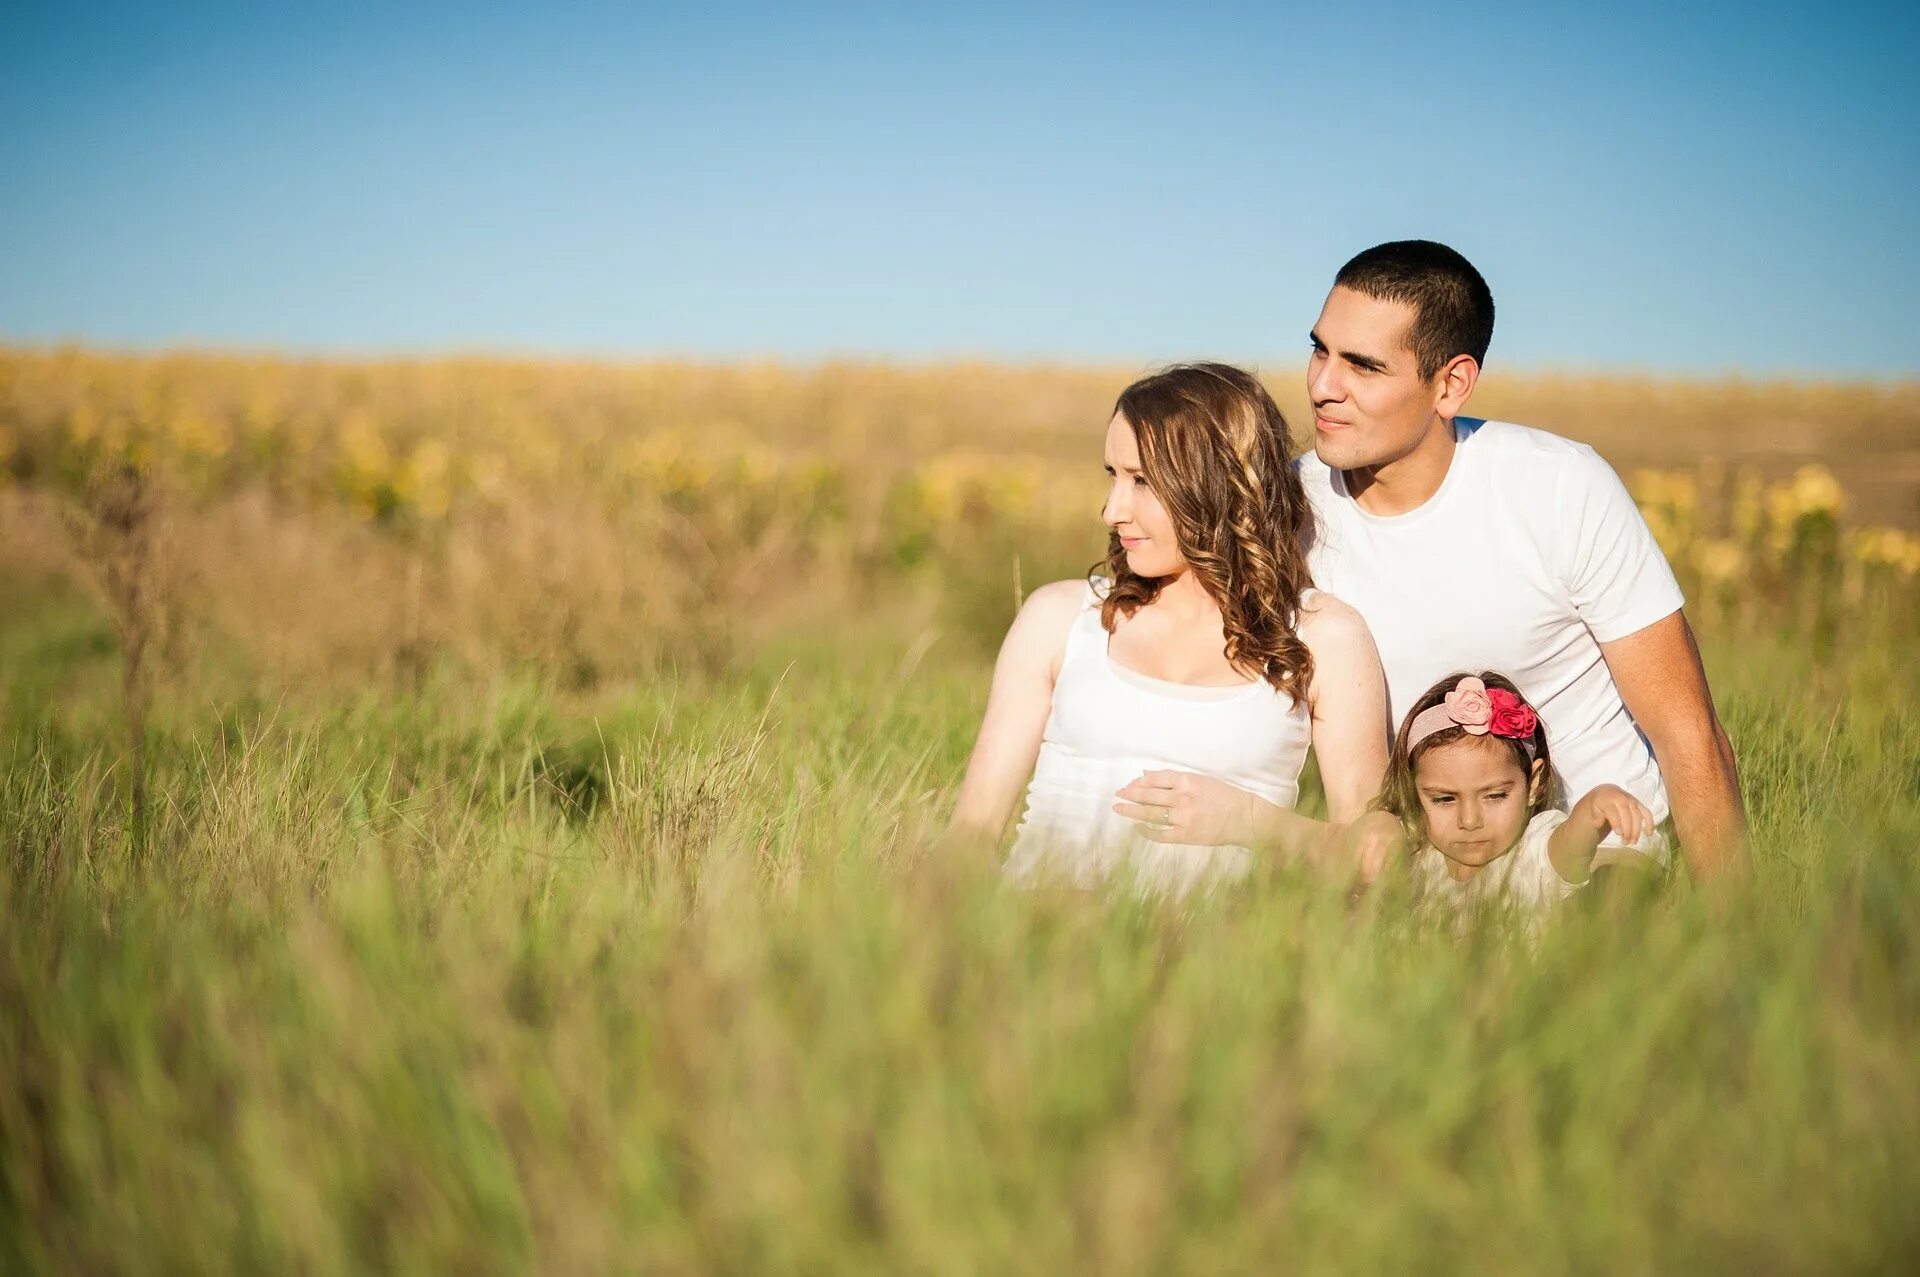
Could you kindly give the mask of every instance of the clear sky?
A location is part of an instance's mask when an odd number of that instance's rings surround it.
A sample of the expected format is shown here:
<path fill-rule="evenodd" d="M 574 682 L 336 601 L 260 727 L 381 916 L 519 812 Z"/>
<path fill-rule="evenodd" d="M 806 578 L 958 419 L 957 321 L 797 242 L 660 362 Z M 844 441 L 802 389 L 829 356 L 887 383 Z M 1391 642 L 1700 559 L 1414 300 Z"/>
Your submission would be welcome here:
<path fill-rule="evenodd" d="M 0 8 L 0 340 L 223 344 L 342 352 L 463 348 L 618 355 L 953 356 L 1132 361 L 1211 356 L 1277 363 L 1296 356 L 1336 267 L 1357 249 L 1390 237 L 1442 238 L 1481 266 L 1500 306 L 1491 363 L 1704 372 L 1920 375 L 1920 4 L 1335 4 L 690 5 L 85 5 L 8 2 Z"/>

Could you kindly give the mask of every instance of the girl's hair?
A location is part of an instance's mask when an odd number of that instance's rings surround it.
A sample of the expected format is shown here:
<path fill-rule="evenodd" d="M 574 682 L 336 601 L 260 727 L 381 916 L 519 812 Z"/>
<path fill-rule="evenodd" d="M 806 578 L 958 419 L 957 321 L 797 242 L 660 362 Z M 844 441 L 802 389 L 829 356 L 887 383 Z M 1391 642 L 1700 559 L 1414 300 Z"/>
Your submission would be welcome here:
<path fill-rule="evenodd" d="M 1452 725 L 1431 733 L 1409 748 L 1409 738 L 1415 719 L 1425 710 L 1442 704 L 1466 673 L 1458 671 L 1439 680 L 1410 706 L 1397 731 L 1380 795 L 1371 806 L 1397 816 L 1411 844 L 1417 847 L 1426 841 L 1425 819 L 1416 784 L 1418 762 L 1430 751 L 1471 736 L 1462 726 Z M 1528 777 L 1528 818 L 1552 805 L 1556 798 L 1556 777 L 1550 755 L 1544 719 L 1535 712 L 1536 722 L 1530 742 L 1533 752 L 1531 759 L 1521 739 L 1488 734 L 1472 738 L 1496 742 L 1510 751 L 1523 776 Z M 1507 691 L 1527 703 L 1516 685 L 1503 674 L 1485 670 L 1476 676 L 1489 688 Z M 1534 759 L 1542 763 L 1538 773 L 1531 772 Z"/>
<path fill-rule="evenodd" d="M 1133 428 L 1146 480 L 1170 516 L 1181 553 L 1199 582 L 1221 609 L 1229 663 L 1302 703 L 1312 674 L 1312 656 L 1296 632 L 1301 594 L 1312 582 L 1305 555 L 1312 520 L 1282 413 L 1260 382 L 1248 372 L 1215 362 L 1173 366 L 1132 384 L 1121 393 L 1114 408 Z M 1105 564 L 1094 566 L 1113 582 L 1102 607 L 1102 623 L 1110 633 L 1119 618 L 1155 600 L 1164 582 L 1132 572 L 1117 532 L 1113 532 Z"/>

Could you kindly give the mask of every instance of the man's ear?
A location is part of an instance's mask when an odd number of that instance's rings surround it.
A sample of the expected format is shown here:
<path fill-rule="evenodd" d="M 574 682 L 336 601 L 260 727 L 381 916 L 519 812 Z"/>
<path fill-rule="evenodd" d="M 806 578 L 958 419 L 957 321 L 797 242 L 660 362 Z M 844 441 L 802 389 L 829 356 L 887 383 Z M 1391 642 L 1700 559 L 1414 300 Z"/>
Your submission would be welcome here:
<path fill-rule="evenodd" d="M 1455 357 L 1436 374 L 1435 383 L 1438 394 L 1435 405 L 1436 415 L 1450 419 L 1462 413 L 1476 386 L 1480 370 L 1478 363 L 1471 355 L 1462 354 Z"/>

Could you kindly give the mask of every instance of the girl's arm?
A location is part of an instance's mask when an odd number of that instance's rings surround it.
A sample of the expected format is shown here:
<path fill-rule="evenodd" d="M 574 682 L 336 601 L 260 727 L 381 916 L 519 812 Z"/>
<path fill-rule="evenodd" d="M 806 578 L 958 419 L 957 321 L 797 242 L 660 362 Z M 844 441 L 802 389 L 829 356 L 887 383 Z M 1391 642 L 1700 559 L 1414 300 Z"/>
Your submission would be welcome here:
<path fill-rule="evenodd" d="M 1568 817 L 1548 838 L 1548 857 L 1556 873 L 1568 883 L 1583 883 L 1589 878 L 1596 852 L 1604 838 L 1612 831 L 1629 844 L 1635 843 L 1652 831 L 1655 824 L 1651 811 L 1639 800 L 1618 786 L 1603 784 L 1590 791 L 1573 806 Z"/>
<path fill-rule="evenodd" d="M 1086 587 L 1083 581 L 1060 581 L 1038 588 L 1029 596 L 1010 627 L 997 658 L 986 709 L 951 819 L 949 836 L 998 844 L 1031 776 L 1040 749 L 1066 635 L 1080 609 Z"/>
<path fill-rule="evenodd" d="M 1142 836 L 1154 841 L 1208 844 L 1226 843 L 1278 849 L 1282 854 L 1322 859 L 1348 824 L 1361 816 L 1381 785 L 1387 761 L 1387 697 L 1384 676 L 1370 632 L 1354 608 L 1322 594 L 1301 618 L 1300 635 L 1314 657 L 1314 669 L 1309 692 L 1313 741 L 1329 803 L 1329 821 L 1322 822 L 1267 801 L 1219 779 L 1185 772 L 1148 772 L 1120 791 L 1116 811 L 1143 824 Z"/>

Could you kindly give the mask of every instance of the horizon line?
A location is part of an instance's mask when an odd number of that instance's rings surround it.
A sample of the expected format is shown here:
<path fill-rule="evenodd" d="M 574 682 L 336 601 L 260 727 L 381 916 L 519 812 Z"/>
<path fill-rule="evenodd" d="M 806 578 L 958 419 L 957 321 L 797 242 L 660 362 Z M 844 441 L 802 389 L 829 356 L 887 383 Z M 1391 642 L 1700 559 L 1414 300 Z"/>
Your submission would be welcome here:
<path fill-rule="evenodd" d="M 541 346 L 529 344 L 400 342 L 376 346 L 324 343 L 260 344 L 179 339 L 156 341 L 98 341 L 86 338 L 19 338 L 0 330 L 0 352 L 44 355 L 72 352 L 133 359 L 199 358 L 264 359 L 300 364 L 417 364 L 482 362 L 610 368 L 682 366 L 710 369 L 769 367 L 801 373 L 841 367 L 926 371 L 981 367 L 1027 372 L 1113 372 L 1158 368 L 1205 359 L 1236 364 L 1262 375 L 1274 371 L 1268 360 L 1216 352 L 1160 357 L 955 349 L 912 353 L 845 350 L 722 353 L 665 349 Z M 1736 367 L 1683 369 L 1634 364 L 1491 361 L 1482 377 L 1528 381 L 1604 380 L 1697 385 L 1848 385 L 1897 391 L 1920 388 L 1920 368 L 1870 372 L 1807 368 L 1762 370 Z"/>

